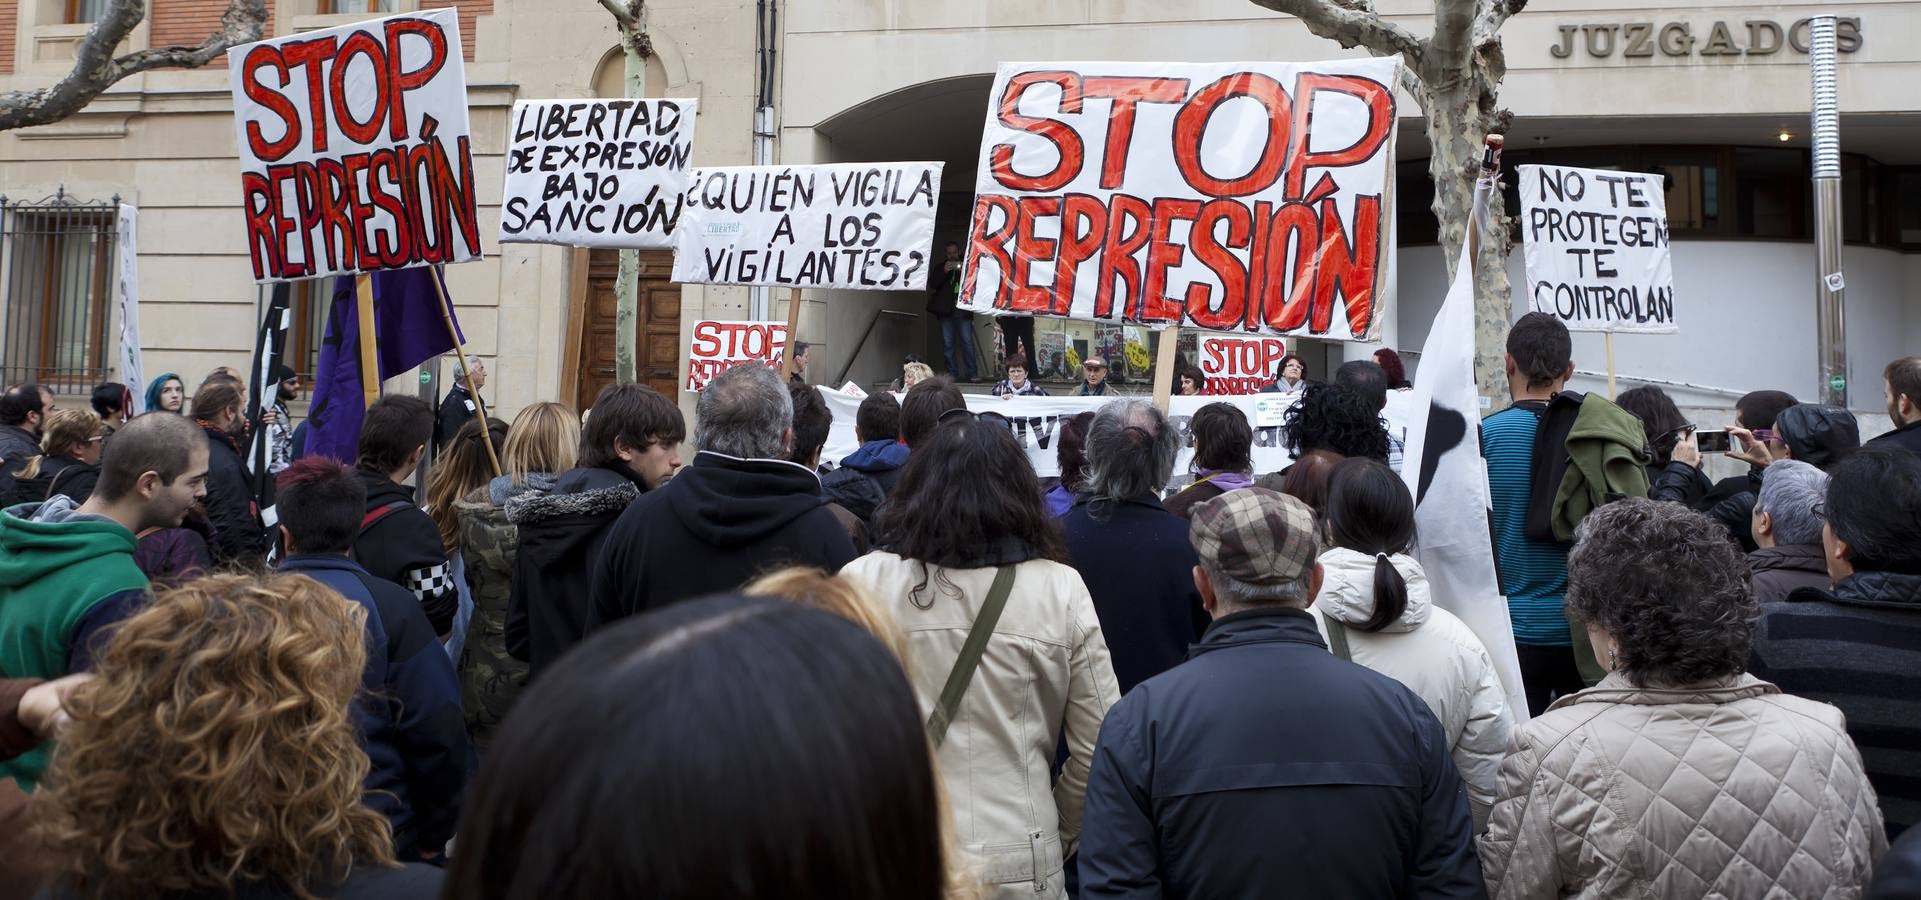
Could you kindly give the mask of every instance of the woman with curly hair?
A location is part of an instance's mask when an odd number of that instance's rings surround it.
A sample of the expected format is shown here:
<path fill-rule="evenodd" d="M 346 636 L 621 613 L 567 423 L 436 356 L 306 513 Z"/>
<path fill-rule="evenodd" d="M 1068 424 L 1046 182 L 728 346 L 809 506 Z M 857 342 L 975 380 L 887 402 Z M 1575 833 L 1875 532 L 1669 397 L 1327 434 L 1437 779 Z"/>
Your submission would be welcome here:
<path fill-rule="evenodd" d="M 67 704 L 69 718 L 35 802 L 38 836 L 57 879 L 47 896 L 93 900 L 208 897 L 311 898 L 428 897 L 438 892 L 439 871 L 423 865 L 398 866 L 385 819 L 361 803 L 369 759 L 358 747 L 350 711 L 366 656 L 362 609 L 304 576 L 229 576 L 207 577 L 157 596 L 149 607 L 121 624 L 96 660 L 97 679 L 77 689 Z"/>
<path fill-rule="evenodd" d="M 1284 443 L 1296 458 L 1318 450 L 1325 450 L 1343 457 L 1361 457 L 1387 463 L 1389 452 L 1388 434 L 1380 416 L 1379 407 L 1360 391 L 1338 384 L 1310 384 L 1303 393 L 1301 401 L 1285 413 L 1283 428 Z"/>
<path fill-rule="evenodd" d="M 1746 672 L 1758 618 L 1742 556 L 1707 517 L 1676 504 L 1636 498 L 1605 505 L 1582 519 L 1569 560 L 1568 611 L 1588 632 L 1596 659 L 1609 673 L 1597 686 L 1564 697 L 1517 730 L 1498 777 L 1496 805 L 1480 850 L 1489 896 L 1495 898 L 1859 897 L 1868 885 L 1873 862 L 1887 847 L 1882 816 L 1839 709 L 1789 694 Z"/>

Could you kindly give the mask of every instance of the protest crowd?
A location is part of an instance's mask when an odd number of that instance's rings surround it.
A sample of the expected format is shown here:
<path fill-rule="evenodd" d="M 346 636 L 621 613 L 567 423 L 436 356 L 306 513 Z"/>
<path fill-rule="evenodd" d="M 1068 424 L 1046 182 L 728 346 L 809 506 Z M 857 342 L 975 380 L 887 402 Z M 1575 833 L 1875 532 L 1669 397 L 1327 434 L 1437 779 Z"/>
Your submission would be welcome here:
<path fill-rule="evenodd" d="M 91 410 L 64 409 L 38 384 L 0 394 L 0 715 L 0 896 L 674 897 L 1909 897 L 1921 888 L 1921 693 L 1921 357 L 1891 361 L 1882 379 L 1896 430 L 1863 444 L 1852 413 L 1761 390 L 1734 404 L 1741 476 L 1709 480 L 1693 426 L 1657 387 L 1606 398 L 1569 391 L 1571 340 L 1559 320 L 1533 312 L 1513 323 L 1505 346 L 1512 405 L 1481 423 L 1494 546 L 1527 708 L 1515 709 L 1493 655 L 1417 558 L 1416 504 L 1381 412 L 1407 379 L 1392 350 L 1313 383 L 1296 356 L 1274 368 L 1275 390 L 1300 394 L 1283 427 L 1291 464 L 1257 472 L 1247 416 L 1213 402 L 1180 425 L 1147 399 L 1113 398 L 1060 424 L 1058 477 L 1038 477 L 1003 414 L 979 411 L 942 375 L 860 401 L 853 453 L 822 459 L 832 414 L 818 389 L 752 362 L 719 372 L 698 396 L 694 422 L 648 386 L 610 385 L 586 415 L 548 401 L 503 422 L 473 415 L 465 389 L 441 406 L 393 395 L 368 407 L 352 464 L 309 453 L 284 404 L 300 386 L 288 371 L 255 425 L 240 380 L 223 368 L 196 386 L 169 372 L 145 387 L 153 411 L 129 417 L 132 386 L 101 385 Z M 253 428 L 268 429 L 275 518 L 266 522 L 246 485 Z M 426 485 L 410 479 L 437 446 Z"/>

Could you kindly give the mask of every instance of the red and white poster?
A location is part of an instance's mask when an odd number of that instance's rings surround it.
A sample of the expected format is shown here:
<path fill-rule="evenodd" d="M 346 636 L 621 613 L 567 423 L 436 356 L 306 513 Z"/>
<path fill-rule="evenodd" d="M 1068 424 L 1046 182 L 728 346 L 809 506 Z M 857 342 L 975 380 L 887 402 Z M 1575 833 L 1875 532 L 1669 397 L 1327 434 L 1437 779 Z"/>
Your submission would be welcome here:
<path fill-rule="evenodd" d="M 393 16 L 239 46 L 228 51 L 241 171 L 248 247 L 256 281 L 263 283 L 472 260 L 482 255 L 460 33 L 453 8 Z"/>
<path fill-rule="evenodd" d="M 1349 340 L 1378 337 L 1385 273 L 1393 245 L 1390 220 L 1398 58 L 1302 63 L 1003 63 L 990 94 L 961 292 L 961 307 L 980 313 L 1033 315 Z"/>
<path fill-rule="evenodd" d="M 694 392 L 702 391 L 709 381 L 728 369 L 748 363 L 758 363 L 777 368 L 782 365 L 788 337 L 786 323 L 780 322 L 702 320 L 694 324 L 688 357 L 688 368 L 683 390 Z"/>
<path fill-rule="evenodd" d="M 1288 351 L 1284 340 L 1272 337 L 1248 337 L 1204 334 L 1200 336 L 1197 345 L 1198 366 L 1206 378 L 1208 394 L 1237 395 L 1258 393 L 1267 385 L 1273 382 Z"/>

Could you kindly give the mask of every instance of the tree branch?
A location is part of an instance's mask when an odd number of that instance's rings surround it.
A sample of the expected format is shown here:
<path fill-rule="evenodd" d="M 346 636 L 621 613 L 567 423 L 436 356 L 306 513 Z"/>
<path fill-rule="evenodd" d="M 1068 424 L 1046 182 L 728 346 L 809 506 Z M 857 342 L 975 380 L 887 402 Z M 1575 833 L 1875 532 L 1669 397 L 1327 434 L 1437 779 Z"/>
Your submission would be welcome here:
<path fill-rule="evenodd" d="M 1437 0 L 1435 8 L 1435 30 L 1429 41 L 1429 55 L 1425 61 L 1428 67 L 1421 74 L 1432 90 L 1443 91 L 1458 83 L 1468 72 L 1472 45 L 1470 41 L 1478 0 Z M 1507 0 L 1492 0 L 1499 4 Z"/>
<path fill-rule="evenodd" d="M 643 59 L 651 58 L 653 54 L 651 40 L 646 31 L 645 0 L 599 0 L 600 5 L 612 14 L 621 33 L 623 42 Z"/>
<path fill-rule="evenodd" d="M 78 47 L 73 68 L 57 83 L 41 90 L 0 92 L 0 131 L 46 124 L 71 116 L 123 78 L 156 68 L 198 68 L 235 45 L 259 40 L 267 23 L 265 0 L 231 0 L 222 18 L 222 28 L 196 47 L 167 47 L 138 51 L 115 58 L 112 51 L 146 18 L 145 0 L 112 0 Z"/>
<path fill-rule="evenodd" d="M 1302 21 L 1311 33 L 1336 42 L 1346 48 L 1362 47 L 1379 56 L 1402 54 L 1406 66 L 1415 67 L 1421 66 L 1428 51 L 1428 43 L 1405 29 L 1381 18 L 1367 0 L 1251 0 L 1257 5 L 1275 11 L 1294 15 Z"/>
<path fill-rule="evenodd" d="M 1480 45 L 1496 35 L 1507 19 L 1523 11 L 1528 4 L 1528 0 L 1488 0 L 1487 4 L 1481 8 L 1474 21 L 1473 32 L 1475 43 Z"/>

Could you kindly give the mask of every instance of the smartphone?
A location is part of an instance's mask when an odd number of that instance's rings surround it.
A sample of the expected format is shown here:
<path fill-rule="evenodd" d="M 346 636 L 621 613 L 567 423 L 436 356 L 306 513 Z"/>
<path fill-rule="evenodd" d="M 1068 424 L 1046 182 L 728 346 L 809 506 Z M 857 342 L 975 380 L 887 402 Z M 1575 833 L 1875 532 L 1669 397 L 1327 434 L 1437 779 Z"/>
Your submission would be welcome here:
<path fill-rule="evenodd" d="M 1695 433 L 1698 446 L 1702 453 L 1725 453 L 1730 451 L 1734 441 L 1726 430 L 1714 430 L 1710 431 L 1702 430 Z"/>

